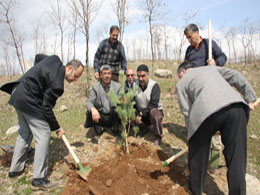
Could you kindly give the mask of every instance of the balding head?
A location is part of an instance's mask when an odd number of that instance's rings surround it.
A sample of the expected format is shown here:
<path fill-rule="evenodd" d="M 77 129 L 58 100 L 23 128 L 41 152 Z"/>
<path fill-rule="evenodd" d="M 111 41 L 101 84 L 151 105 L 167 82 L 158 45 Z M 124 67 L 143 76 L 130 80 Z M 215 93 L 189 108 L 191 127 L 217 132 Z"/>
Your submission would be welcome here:
<path fill-rule="evenodd" d="M 126 78 L 129 83 L 132 84 L 134 83 L 135 77 L 136 76 L 135 71 L 133 68 L 128 68 L 126 72 Z"/>

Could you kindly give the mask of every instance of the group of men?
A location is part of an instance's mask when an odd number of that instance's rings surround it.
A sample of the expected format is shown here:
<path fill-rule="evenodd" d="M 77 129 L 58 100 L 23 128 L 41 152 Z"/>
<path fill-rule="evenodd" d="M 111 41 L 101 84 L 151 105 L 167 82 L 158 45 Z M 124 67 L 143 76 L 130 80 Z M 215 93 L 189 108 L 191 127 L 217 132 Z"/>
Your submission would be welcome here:
<path fill-rule="evenodd" d="M 224 146 L 224 154 L 228 170 L 227 175 L 230 195 L 246 194 L 246 188 L 245 176 L 246 168 L 247 144 L 247 125 L 249 118 L 249 111 L 256 109 L 256 95 L 252 88 L 245 78 L 237 71 L 221 67 L 226 63 L 227 58 L 214 40 L 212 44 L 212 59 L 208 59 L 208 39 L 204 39 L 200 36 L 198 27 L 194 24 L 190 24 L 185 28 L 184 33 L 190 44 L 185 53 L 185 61 L 178 67 L 177 74 L 180 79 L 176 86 L 176 90 L 181 112 L 184 116 L 187 130 L 188 148 L 188 167 L 190 171 L 190 188 L 193 194 L 202 194 L 205 177 L 208 165 L 211 138 L 218 130 L 221 134 L 221 139 Z M 51 131 L 55 131 L 60 139 L 64 131 L 60 126 L 52 110 L 58 98 L 64 93 L 64 79 L 70 82 L 76 81 L 82 74 L 84 67 L 80 61 L 75 59 L 63 66 L 58 56 L 37 55 L 35 59 L 35 65 L 17 81 L 3 85 L 0 89 L 12 95 L 8 102 L 15 107 L 19 121 L 19 130 L 11 166 L 8 177 L 17 177 L 24 172 L 27 153 L 33 137 L 36 141 L 32 185 L 47 188 L 54 186 L 47 178 L 50 135 Z M 136 113 L 135 124 L 140 127 L 140 134 L 148 133 L 148 126 L 152 124 L 156 139 L 156 144 L 161 144 L 163 132 L 163 111 L 160 96 L 160 85 L 149 77 L 149 67 L 144 64 L 139 65 L 136 70 L 127 67 L 123 44 L 118 41 L 119 28 L 113 25 L 110 29 L 110 37 L 101 42 L 95 54 L 94 65 L 95 77 L 98 81 L 93 86 L 87 101 L 87 114 L 84 127 L 94 127 L 97 136 L 104 132 L 104 127 L 111 127 L 113 134 L 118 134 L 118 126 L 120 121 L 107 94 L 111 89 L 119 96 L 120 87 L 119 80 L 119 69 L 123 70 L 126 74 L 125 91 L 135 86 L 139 87 L 135 96 L 136 106 Z M 243 95 L 242 99 L 239 93 Z"/>
<path fill-rule="evenodd" d="M 149 69 L 147 65 L 143 64 L 138 66 L 137 71 L 137 76 L 139 80 L 135 79 L 136 74 L 133 68 L 128 68 L 126 72 L 125 90 L 126 94 L 130 88 L 132 88 L 137 85 L 138 89 L 134 99 L 136 103 L 136 118 L 133 122 L 140 127 L 140 131 L 139 135 L 143 135 L 148 132 L 149 125 L 152 125 L 155 133 L 156 139 L 155 141 L 157 145 L 160 145 L 162 141 L 163 117 L 163 111 L 160 99 L 160 88 L 157 82 L 149 78 Z M 118 135 L 119 133 L 118 124 L 119 126 L 120 120 L 116 112 L 115 111 L 115 107 L 112 103 L 108 95 L 109 91 L 113 90 L 119 98 L 120 94 L 120 84 L 112 80 L 112 68 L 108 65 L 102 65 L 100 69 L 99 80 L 98 82 L 94 84 L 90 92 L 87 102 L 87 113 L 86 120 L 84 126 L 87 128 L 94 127 L 95 131 L 98 136 L 102 134 L 106 127 L 110 127 L 113 134 Z"/>

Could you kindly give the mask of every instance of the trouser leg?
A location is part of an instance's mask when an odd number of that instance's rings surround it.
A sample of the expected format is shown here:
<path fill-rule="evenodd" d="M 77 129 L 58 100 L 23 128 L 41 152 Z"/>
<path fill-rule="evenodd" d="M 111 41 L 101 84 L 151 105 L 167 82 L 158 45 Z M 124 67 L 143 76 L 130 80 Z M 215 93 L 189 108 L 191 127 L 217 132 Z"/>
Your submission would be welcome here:
<path fill-rule="evenodd" d="M 35 146 L 34 165 L 33 178 L 43 178 L 47 176 L 48 167 L 49 149 L 50 139 L 51 135 L 51 131 L 47 122 L 42 120 L 36 119 L 26 114 L 24 114 L 26 120 L 35 140 Z"/>
<path fill-rule="evenodd" d="M 163 111 L 155 108 L 150 111 L 150 121 L 153 126 L 154 132 L 156 137 L 160 139 L 162 139 L 163 133 Z"/>
<path fill-rule="evenodd" d="M 188 164 L 190 171 L 190 188 L 193 194 L 196 195 L 201 195 L 203 191 L 203 188 L 206 175 L 207 171 L 209 155 L 210 146 L 212 133 L 213 129 L 212 130 L 211 124 L 212 120 L 208 119 L 207 119 L 199 128 L 196 132 L 190 139 L 188 142 Z"/>
<path fill-rule="evenodd" d="M 10 172 L 19 172 L 23 170 L 24 169 L 28 151 L 32 140 L 32 133 L 22 112 L 16 110 L 20 128 L 19 126 L 18 134 L 15 146 L 14 152 L 10 169 Z"/>
<path fill-rule="evenodd" d="M 229 190 L 229 195 L 242 195 L 246 194 L 246 183 L 245 178 L 246 170 L 247 148 L 247 125 L 249 116 L 247 112 L 247 108 L 241 104 L 235 104 L 229 112 L 227 116 L 225 127 L 221 131 L 222 141 L 225 147 L 223 153 L 225 157 L 226 163 L 228 170 L 227 175 Z"/>

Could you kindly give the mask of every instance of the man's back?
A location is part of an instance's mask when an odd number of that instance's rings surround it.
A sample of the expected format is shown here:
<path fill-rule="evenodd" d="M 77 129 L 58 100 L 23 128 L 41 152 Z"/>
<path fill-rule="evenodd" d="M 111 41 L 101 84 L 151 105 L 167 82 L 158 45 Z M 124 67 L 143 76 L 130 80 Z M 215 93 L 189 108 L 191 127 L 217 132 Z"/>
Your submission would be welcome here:
<path fill-rule="evenodd" d="M 182 113 L 183 113 L 186 119 L 186 125 L 188 129 L 188 139 L 190 138 L 204 120 L 209 116 L 224 107 L 229 105 L 233 103 L 241 102 L 246 103 L 237 91 L 232 88 L 230 84 L 233 83 L 237 89 L 243 88 L 245 81 L 240 78 L 236 71 L 229 69 L 212 66 L 205 66 L 207 67 L 194 68 L 188 71 L 187 72 L 178 83 L 176 87 L 177 91 L 178 99 Z M 245 99 L 249 99 L 253 97 L 245 97 Z"/>

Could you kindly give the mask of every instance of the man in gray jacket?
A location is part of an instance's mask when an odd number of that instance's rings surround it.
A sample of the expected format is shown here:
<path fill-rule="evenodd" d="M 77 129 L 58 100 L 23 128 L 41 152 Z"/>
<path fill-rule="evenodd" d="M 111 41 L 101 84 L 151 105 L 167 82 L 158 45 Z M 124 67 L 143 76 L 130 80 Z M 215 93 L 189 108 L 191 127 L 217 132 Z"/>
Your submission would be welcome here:
<path fill-rule="evenodd" d="M 118 132 L 118 128 L 117 130 L 119 119 L 117 114 L 114 110 L 114 107 L 109 97 L 108 96 L 108 92 L 113 89 L 115 93 L 119 96 L 120 88 L 120 84 L 112 80 L 111 79 L 112 75 L 111 68 L 109 65 L 103 65 L 100 70 L 100 76 L 101 80 L 97 83 L 94 84 L 90 92 L 90 94 L 88 98 L 86 106 L 87 108 L 87 117 L 84 126 L 85 128 L 92 127 L 93 127 L 93 125 L 97 135 L 101 135 L 104 131 L 104 127 L 112 127 L 112 132 L 115 134 L 119 133 Z"/>
<path fill-rule="evenodd" d="M 202 195 L 204 182 L 207 170 L 211 138 L 218 129 L 221 134 L 221 138 L 225 148 L 223 152 L 228 170 L 227 175 L 229 191 L 229 195 L 235 195 L 246 194 L 246 184 L 245 180 L 247 151 L 247 125 L 249 118 L 249 107 L 252 111 L 257 105 L 253 104 L 256 100 L 256 96 L 254 91 L 246 79 L 237 71 L 225 68 L 213 66 L 205 66 L 198 68 L 192 68 L 195 64 L 185 61 L 179 67 L 177 71 L 180 81 L 177 83 L 176 90 L 181 111 L 185 118 L 185 122 L 188 133 L 187 137 L 189 150 L 188 157 L 188 164 L 190 171 L 190 188 L 193 194 Z M 243 95 L 244 99 L 240 96 L 239 92 Z M 232 88 L 235 87 L 237 91 Z"/>

